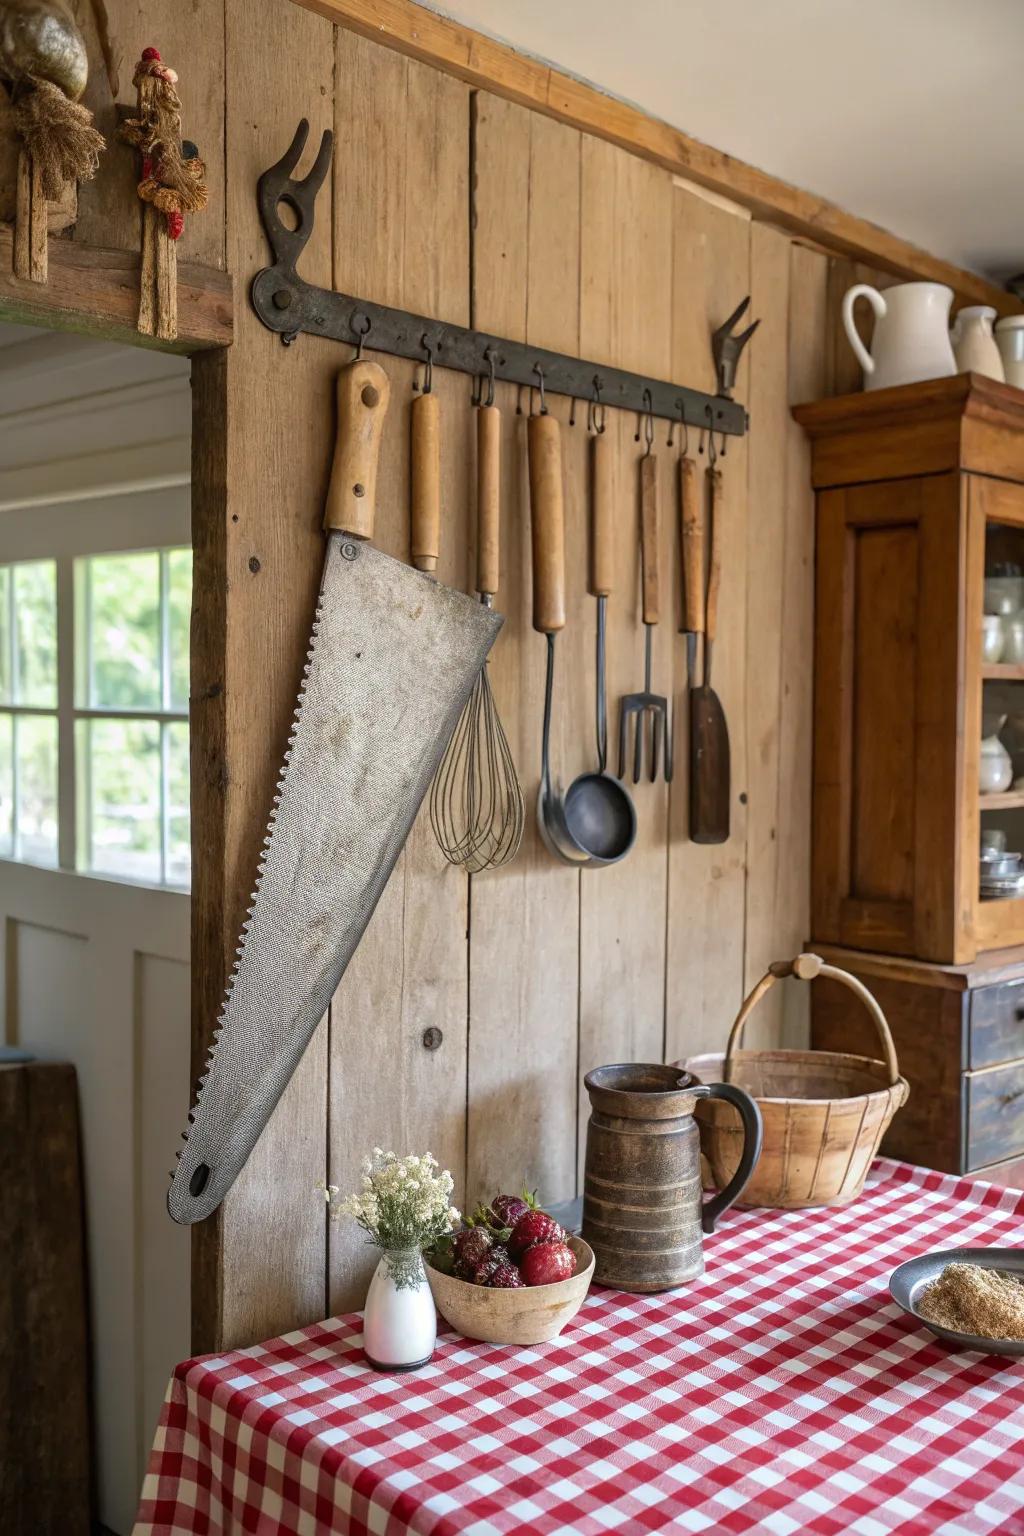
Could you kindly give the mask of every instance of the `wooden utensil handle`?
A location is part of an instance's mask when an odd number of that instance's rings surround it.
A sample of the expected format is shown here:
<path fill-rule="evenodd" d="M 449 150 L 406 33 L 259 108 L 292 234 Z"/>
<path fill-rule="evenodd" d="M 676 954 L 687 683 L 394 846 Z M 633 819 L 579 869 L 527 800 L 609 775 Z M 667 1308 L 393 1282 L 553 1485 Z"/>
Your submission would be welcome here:
<path fill-rule="evenodd" d="M 682 554 L 684 579 L 683 590 L 683 630 L 697 634 L 703 633 L 705 624 L 704 520 L 702 514 L 698 476 L 693 461 L 683 456 L 679 464 L 679 482 Z"/>
<path fill-rule="evenodd" d="M 341 368 L 337 381 L 337 434 L 323 523 L 325 530 L 346 532 L 357 538 L 369 539 L 373 537 L 380 442 L 390 394 L 389 378 L 381 366 L 364 357 Z"/>
<path fill-rule="evenodd" d="M 657 624 L 659 619 L 659 583 L 658 550 L 659 532 L 657 460 L 653 454 L 646 454 L 640 461 L 642 586 L 643 623 L 647 625 Z"/>
<path fill-rule="evenodd" d="M 476 590 L 482 595 L 493 596 L 498 591 L 500 567 L 500 436 L 501 414 L 498 406 L 477 406 L 477 569 Z"/>
<path fill-rule="evenodd" d="M 589 593 L 597 598 L 610 596 L 613 586 L 613 502 L 611 446 L 607 432 L 593 433 L 591 441 L 591 536 Z"/>
<path fill-rule="evenodd" d="M 533 570 L 533 627 L 540 632 L 552 635 L 565 626 L 565 583 L 564 508 L 560 430 L 558 420 L 550 415 L 537 415 L 528 420 L 528 444 Z"/>
<path fill-rule="evenodd" d="M 709 489 L 710 551 L 705 618 L 705 632 L 708 642 L 715 640 L 717 628 L 717 610 L 721 575 L 722 519 L 723 505 L 721 472 L 710 468 L 706 471 Z"/>
<path fill-rule="evenodd" d="M 436 572 L 439 552 L 440 518 L 440 457 L 439 402 L 435 393 L 417 395 L 412 404 L 411 439 L 411 557 L 414 567 L 425 572 Z"/>

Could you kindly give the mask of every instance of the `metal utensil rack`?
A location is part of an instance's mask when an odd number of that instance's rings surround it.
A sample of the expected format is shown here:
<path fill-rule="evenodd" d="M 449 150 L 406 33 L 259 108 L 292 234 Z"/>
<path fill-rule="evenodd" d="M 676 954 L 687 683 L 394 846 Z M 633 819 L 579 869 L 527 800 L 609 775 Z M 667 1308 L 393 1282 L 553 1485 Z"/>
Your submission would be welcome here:
<path fill-rule="evenodd" d="M 309 284 L 297 272 L 297 262 L 313 230 L 315 198 L 330 166 L 334 134 L 325 130 L 314 165 L 302 181 L 291 177 L 308 137 L 308 122 L 303 118 L 284 157 L 260 176 L 257 193 L 259 211 L 275 262 L 255 275 L 250 290 L 251 305 L 262 322 L 288 345 L 304 332 L 437 367 L 460 371 L 481 381 L 492 380 L 599 404 L 731 436 L 745 435 L 749 417 L 743 406 L 725 394 L 711 394 L 415 314 Z M 287 229 L 278 212 L 281 202 L 291 208 L 298 222 L 295 229 Z"/>

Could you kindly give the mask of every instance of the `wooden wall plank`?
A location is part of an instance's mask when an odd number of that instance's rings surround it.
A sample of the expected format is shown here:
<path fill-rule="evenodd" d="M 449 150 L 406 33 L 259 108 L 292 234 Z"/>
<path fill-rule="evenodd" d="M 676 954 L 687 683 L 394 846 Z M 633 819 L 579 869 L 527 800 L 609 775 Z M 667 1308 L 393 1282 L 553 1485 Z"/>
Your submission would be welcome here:
<path fill-rule="evenodd" d="M 330 1179 L 344 1190 L 358 1187 L 360 1161 L 374 1143 L 407 1153 L 430 1150 L 456 1177 L 456 1200 L 464 1199 L 467 1020 L 467 876 L 446 864 L 437 847 L 425 805 L 332 1007 L 330 1039 Z M 381 62 L 379 50 L 351 34 L 338 32 L 336 66 L 335 285 L 461 324 L 469 321 L 469 91 L 460 82 L 416 62 L 392 56 Z M 469 379 L 437 371 L 433 379 L 441 410 L 442 522 L 438 579 L 457 587 L 466 586 L 470 460 Z M 393 388 L 382 448 L 376 540 L 383 549 L 408 559 L 408 432 L 413 379 L 423 370 L 384 357 Z M 334 1310 L 361 1304 L 373 1260 L 358 1229 L 332 1225 L 329 1236 L 329 1297 Z M 424 1031 L 435 1026 L 443 1033 L 439 1049 L 424 1048 Z M 334 365 L 345 362 L 344 350 L 334 347 Z M 371 1116 L 353 1110 L 372 1104 Z M 382 1092 L 381 1063 L 388 1063 Z"/>
<path fill-rule="evenodd" d="M 806 438 L 789 413 L 794 389 L 823 390 L 827 337 L 834 334 L 826 324 L 827 259 L 820 253 L 791 243 L 782 233 L 754 225 L 751 246 L 753 312 L 763 317 L 750 363 L 750 412 L 755 426 L 750 435 L 748 556 L 751 574 L 747 597 L 748 827 L 744 986 L 749 991 L 771 961 L 796 954 L 809 937 L 810 782 L 813 655 L 814 504 L 810 485 Z M 758 1010 L 749 1030 L 751 1044 L 802 1044 L 807 1035 L 806 989 L 776 988 Z"/>
<path fill-rule="evenodd" d="M 197 543 L 215 554 L 220 540 L 224 565 L 213 576 L 227 587 L 226 611 L 210 610 L 210 632 L 195 630 L 197 673 L 223 692 L 222 762 L 193 819 L 193 843 L 202 851 L 206 833 L 225 838 L 221 888 L 212 861 L 197 856 L 194 878 L 194 943 L 209 967 L 219 942 L 223 982 L 254 879 L 256 860 L 295 705 L 323 558 L 321 521 L 330 457 L 337 345 L 305 337 L 290 349 L 263 327 L 247 305 L 238 305 L 236 340 L 226 358 L 226 443 L 206 447 L 223 458 L 223 495 L 192 497 Z M 230 1347 L 324 1315 L 325 1238 L 323 1205 L 313 1187 L 326 1171 L 326 1029 L 321 1026 L 219 1217 L 195 1227 L 194 1253 L 199 1275 L 216 1274 L 219 1295 L 202 1286 L 196 1293 L 193 1326 L 197 1348 Z M 333 120 L 333 29 L 301 9 L 279 2 L 257 16 L 243 0 L 230 0 L 227 15 L 227 117 L 229 128 L 228 264 L 232 271 L 248 275 L 266 263 L 266 247 L 255 210 L 254 189 L 259 174 L 282 155 L 303 110 L 311 119 L 310 143 L 298 174 L 308 166 L 321 131 Z M 304 274 L 313 282 L 331 282 L 331 188 L 321 190 L 315 229 L 303 259 Z M 211 773 L 202 729 L 194 738 L 194 750 Z M 216 1017 L 206 1013 L 194 1026 L 207 1037 Z"/>
<path fill-rule="evenodd" d="M 638 814 L 638 837 L 632 852 L 620 864 L 582 872 L 580 936 L 580 1115 L 583 1128 L 590 1110 L 582 1078 L 592 1067 L 619 1060 L 661 1061 L 664 1043 L 664 984 L 666 929 L 666 847 L 669 789 L 660 770 L 655 784 L 649 778 L 645 777 L 631 788 Z M 598 139 L 583 140 L 581 252 L 581 349 L 585 355 L 657 377 L 671 377 L 673 180 L 663 171 Z M 616 589 L 608 603 L 608 700 L 613 765 L 616 769 L 620 699 L 644 685 L 644 633 L 640 592 L 639 465 L 646 448 L 641 424 L 633 414 L 614 412 L 607 417 L 614 455 Z M 654 423 L 660 506 L 660 622 L 653 634 L 652 688 L 666 695 L 674 712 L 673 658 L 678 566 L 675 557 L 675 451 L 666 448 L 667 423 Z M 582 681 L 586 696 L 588 750 L 592 753 L 595 601 L 587 598 L 584 611 L 589 653 Z M 580 1158 L 585 1154 L 585 1135 L 580 1132 Z"/>
<path fill-rule="evenodd" d="M 777 824 L 779 859 L 776 902 L 781 924 L 776 943 L 780 958 L 795 955 L 811 935 L 810 894 L 814 653 L 815 506 L 810 476 L 810 444 L 802 428 L 790 418 L 786 424 L 786 501 L 784 530 L 783 603 L 779 745 L 779 794 Z M 819 252 L 794 244 L 790 253 L 787 389 L 789 405 L 826 394 L 826 339 L 828 328 L 828 260 Z M 807 987 L 786 988 L 780 1043 L 802 1049 L 809 1041 L 810 1000 Z"/>
<path fill-rule="evenodd" d="M 756 224 L 751 231 L 751 313 L 761 318 L 755 346 L 751 346 L 749 411 L 758 428 L 751 433 L 749 452 L 750 502 L 747 531 L 749 568 L 754 578 L 748 582 L 746 626 L 746 707 L 748 742 L 747 872 L 745 902 L 744 991 L 748 992 L 774 959 L 780 959 L 778 893 L 781 864 L 786 857 L 778 837 L 780 778 L 783 637 L 789 620 L 784 605 L 785 531 L 787 507 L 786 459 L 789 419 L 788 389 L 790 239 L 780 232 Z M 778 1037 L 783 1014 L 783 988 L 774 988 L 757 1011 L 746 1034 L 746 1044 L 753 1048 Z"/>
<path fill-rule="evenodd" d="M 501 588 L 497 603 L 507 622 L 490 661 L 492 685 L 523 787 L 527 820 L 521 852 L 508 868 L 472 877 L 467 1185 L 471 1201 L 525 1181 L 550 1202 L 575 1193 L 579 887 L 579 873 L 554 861 L 541 842 L 536 823 L 546 646 L 531 626 L 530 530 L 525 451 L 525 417 L 516 416 L 517 391 L 502 388 L 503 507 Z M 501 334 L 575 352 L 578 344 L 579 134 L 483 93 L 476 97 L 473 324 Z M 570 682 L 583 641 L 577 617 L 583 601 L 580 482 L 583 428 L 564 428 L 569 626 L 558 639 L 553 761 L 562 777 L 574 774 L 581 760 L 581 704 Z M 564 424 L 568 402 L 551 402 Z"/>
<path fill-rule="evenodd" d="M 728 720 L 731 750 L 731 834 L 727 843 L 716 846 L 692 844 L 688 839 L 686 748 L 680 744 L 680 762 L 670 796 L 668 943 L 666 969 L 666 1053 L 669 1060 L 720 1046 L 742 998 L 747 766 L 745 714 L 747 539 L 747 440 L 731 441 L 722 467 L 724 488 L 721 595 L 712 679 Z M 673 374 L 698 388 L 715 389 L 709 335 L 750 289 L 750 221 L 681 188 L 674 189 Z M 677 635 L 674 656 L 675 692 L 683 694 L 686 674 L 684 642 Z M 742 356 L 735 392 L 738 399 L 749 398 L 750 347 Z M 701 471 L 706 464 L 690 432 L 690 449 Z"/>

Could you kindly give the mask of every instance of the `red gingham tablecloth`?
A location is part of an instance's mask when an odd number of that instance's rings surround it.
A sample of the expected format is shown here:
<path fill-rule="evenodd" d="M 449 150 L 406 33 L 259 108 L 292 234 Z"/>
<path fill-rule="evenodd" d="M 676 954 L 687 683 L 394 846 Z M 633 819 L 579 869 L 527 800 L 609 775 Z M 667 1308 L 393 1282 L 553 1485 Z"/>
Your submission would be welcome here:
<path fill-rule="evenodd" d="M 806 1536 L 1024 1533 L 1024 1362 L 948 1350 L 891 1303 L 886 1279 L 898 1262 L 931 1249 L 965 1245 L 1024 1246 L 1024 1194 L 880 1159 L 860 1200 L 839 1210 L 729 1212 L 706 1246 L 707 1274 L 675 1292 L 642 1298 L 596 1287 L 561 1339 L 529 1350 L 485 1345 L 442 1331 L 433 1363 L 415 1374 L 380 1374 L 364 1363 L 360 1315 L 343 1316 L 252 1348 L 183 1363 L 171 1380 L 144 1485 L 135 1536 L 187 1533 L 383 1536 L 514 1533 L 701 1532 Z"/>

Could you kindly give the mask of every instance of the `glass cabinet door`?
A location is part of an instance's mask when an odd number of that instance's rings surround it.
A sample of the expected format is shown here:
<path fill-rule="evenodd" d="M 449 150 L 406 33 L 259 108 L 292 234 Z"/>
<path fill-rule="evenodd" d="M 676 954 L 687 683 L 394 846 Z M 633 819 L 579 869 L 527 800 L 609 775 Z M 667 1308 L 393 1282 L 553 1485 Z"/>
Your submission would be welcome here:
<path fill-rule="evenodd" d="M 1024 489 L 1008 483 L 976 480 L 971 489 L 974 558 L 968 562 L 973 591 L 967 609 L 973 616 L 967 667 L 978 677 L 978 712 L 974 722 L 977 757 L 977 838 L 974 882 L 979 948 L 992 949 L 1024 941 Z M 965 862 L 970 860 L 970 849 L 964 849 Z M 967 729 L 971 729 L 971 711 L 967 714 Z M 965 827 L 976 820 L 968 815 Z"/>

